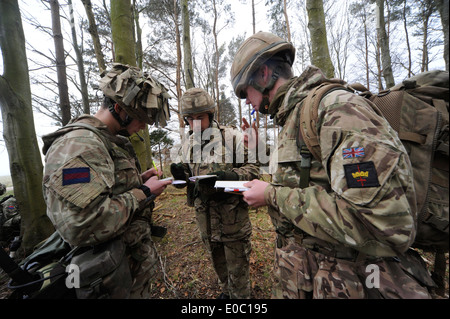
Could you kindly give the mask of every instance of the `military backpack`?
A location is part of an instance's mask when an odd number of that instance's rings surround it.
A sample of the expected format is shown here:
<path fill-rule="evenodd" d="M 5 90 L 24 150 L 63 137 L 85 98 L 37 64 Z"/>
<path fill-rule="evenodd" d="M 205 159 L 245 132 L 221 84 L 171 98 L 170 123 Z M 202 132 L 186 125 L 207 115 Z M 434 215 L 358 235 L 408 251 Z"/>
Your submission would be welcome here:
<path fill-rule="evenodd" d="M 377 113 L 385 117 L 391 126 L 397 133 L 409 155 L 413 170 L 418 216 L 417 235 L 412 246 L 418 248 L 436 253 L 434 274 L 436 281 L 442 281 L 446 265 L 444 253 L 449 251 L 449 99 L 449 72 L 437 70 L 420 73 L 387 90 L 373 94 L 361 84 L 344 85 L 342 81 L 333 79 L 314 88 L 305 99 L 300 116 L 300 133 L 303 137 L 302 161 L 309 162 L 308 155 L 320 159 L 320 148 L 316 126 L 318 115 L 318 107 L 321 100 L 327 93 L 337 89 L 345 89 L 352 92 L 359 91 L 359 95 L 363 96 L 371 101 L 371 105 Z M 309 182 L 309 171 L 307 167 L 302 174 L 306 183 Z"/>

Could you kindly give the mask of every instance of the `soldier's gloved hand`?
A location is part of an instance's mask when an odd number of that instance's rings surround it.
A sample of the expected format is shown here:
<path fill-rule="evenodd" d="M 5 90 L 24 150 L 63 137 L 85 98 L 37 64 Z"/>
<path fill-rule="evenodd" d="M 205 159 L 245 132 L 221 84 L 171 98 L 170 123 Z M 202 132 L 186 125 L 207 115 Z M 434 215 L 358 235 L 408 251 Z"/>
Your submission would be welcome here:
<path fill-rule="evenodd" d="M 217 172 L 208 173 L 208 175 L 215 175 L 217 176 L 217 180 L 229 180 L 227 181 L 239 180 L 239 178 L 238 174 L 232 171 L 215 171 Z"/>
<path fill-rule="evenodd" d="M 187 181 L 187 178 L 185 173 L 183 164 L 181 163 L 172 163 L 170 167 L 170 170 L 173 177 L 177 180 L 182 180 Z"/>

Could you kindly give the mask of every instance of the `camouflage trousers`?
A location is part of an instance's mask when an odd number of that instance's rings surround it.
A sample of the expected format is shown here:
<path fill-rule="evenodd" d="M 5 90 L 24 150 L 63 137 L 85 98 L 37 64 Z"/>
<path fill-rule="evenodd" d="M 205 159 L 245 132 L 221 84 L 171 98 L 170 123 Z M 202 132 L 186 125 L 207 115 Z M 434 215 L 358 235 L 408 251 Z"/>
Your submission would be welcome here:
<path fill-rule="evenodd" d="M 251 251 L 251 243 L 249 239 L 243 239 L 238 241 L 220 242 L 212 242 L 203 237 L 202 238 L 209 253 L 215 271 L 219 279 L 219 284 L 223 293 L 229 296 L 233 299 L 249 299 L 251 295 L 251 291 L 249 273 L 249 258 Z"/>
<path fill-rule="evenodd" d="M 275 263 L 274 268 L 275 282 L 273 292 L 273 298 L 280 299 L 306 299 L 310 298 L 317 299 L 339 298 L 346 299 L 383 299 L 387 298 L 410 299 L 429 299 L 430 295 L 426 287 L 422 286 L 418 281 L 407 272 L 400 262 L 392 258 L 382 258 L 371 260 L 353 261 L 331 257 L 311 250 L 301 246 L 289 238 L 286 245 L 275 250 Z"/>
<path fill-rule="evenodd" d="M 148 299 L 152 290 L 153 283 L 159 271 L 158 262 L 158 255 L 153 241 L 151 237 L 151 229 L 147 220 L 134 220 L 131 224 L 123 236 L 125 242 L 130 248 L 130 253 L 128 257 L 132 279 L 132 285 L 129 298 L 134 299 Z"/>
<path fill-rule="evenodd" d="M 232 195 L 228 200 L 219 202 L 211 201 L 206 204 L 199 198 L 195 198 L 196 221 L 202 240 L 208 251 L 215 271 L 219 279 L 219 283 L 223 293 L 235 299 L 249 299 L 251 294 L 249 274 L 249 262 L 251 250 L 251 226 L 248 214 L 248 210 L 247 206 L 241 206 L 238 196 Z"/>

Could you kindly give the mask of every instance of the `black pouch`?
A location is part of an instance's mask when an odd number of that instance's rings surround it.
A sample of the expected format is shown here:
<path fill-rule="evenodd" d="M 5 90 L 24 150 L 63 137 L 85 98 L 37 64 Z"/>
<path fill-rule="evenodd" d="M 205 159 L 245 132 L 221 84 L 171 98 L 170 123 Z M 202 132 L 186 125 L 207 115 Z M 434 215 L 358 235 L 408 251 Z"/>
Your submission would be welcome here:
<path fill-rule="evenodd" d="M 195 195 L 195 184 L 191 182 L 188 182 L 187 189 L 187 205 L 190 207 L 194 207 Z"/>

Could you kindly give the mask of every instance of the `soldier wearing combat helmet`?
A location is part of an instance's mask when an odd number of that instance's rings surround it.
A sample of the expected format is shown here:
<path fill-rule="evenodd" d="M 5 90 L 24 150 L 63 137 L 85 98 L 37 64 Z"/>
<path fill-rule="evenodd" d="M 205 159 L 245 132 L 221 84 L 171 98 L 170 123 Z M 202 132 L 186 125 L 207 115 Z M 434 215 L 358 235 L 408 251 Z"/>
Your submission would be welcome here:
<path fill-rule="evenodd" d="M 72 247 L 93 247 L 99 251 L 114 239 L 125 245 L 128 281 L 115 282 L 116 288 L 109 292 L 105 290 L 106 279 L 88 283 L 89 291 L 84 294 L 79 294 L 83 290 L 77 290 L 78 297 L 94 298 L 108 296 L 112 298 L 144 298 L 150 294 L 150 282 L 157 270 L 157 256 L 151 237 L 151 210 L 154 198 L 164 190 L 169 181 L 159 181 L 155 168 L 141 173 L 130 142 L 123 135 L 128 136 L 144 128 L 146 124 L 164 124 L 168 114 L 167 91 L 159 82 L 144 74 L 137 68 L 121 64 L 114 64 L 100 81 L 100 87 L 105 95 L 102 106 L 95 115 L 82 115 L 55 132 L 43 137 L 45 160 L 43 187 L 47 208 L 47 213 L 61 238 Z M 99 274 L 104 269 L 98 269 Z"/>
<path fill-rule="evenodd" d="M 346 90 L 335 90 L 325 96 L 319 103 L 317 125 L 320 159 L 314 158 L 305 146 L 305 137 L 299 133 L 300 109 L 307 107 L 305 99 L 312 88 L 329 81 L 319 68 L 308 66 L 300 77 L 293 77 L 291 67 L 296 53 L 292 44 L 270 33 L 260 32 L 248 38 L 238 50 L 231 69 L 231 81 L 236 95 L 261 113 L 268 113 L 282 129 L 279 134 L 276 153 L 271 155 L 272 183 L 256 180 L 245 184 L 251 189 L 243 193 L 245 202 L 254 207 L 267 206 L 277 234 L 274 297 L 279 298 L 430 298 L 427 288 L 430 279 L 418 255 L 408 249 L 416 234 L 416 209 L 410 163 L 406 152 L 398 137 L 385 120 L 375 113 L 367 100 Z M 369 275 L 378 276 L 377 285 L 370 281 Z M 364 182 L 355 180 L 364 173 Z"/>
<path fill-rule="evenodd" d="M 251 250 L 251 226 L 248 213 L 248 205 L 243 201 L 242 196 L 225 193 L 214 188 L 215 180 L 250 180 L 259 176 L 259 169 L 257 165 L 247 162 L 248 155 L 247 150 L 243 145 L 243 139 L 241 133 L 235 128 L 225 128 L 221 126 L 214 120 L 215 104 L 212 98 L 205 90 L 198 88 L 191 88 L 185 92 L 181 99 L 181 114 L 191 129 L 190 134 L 181 148 L 179 156 L 180 162 L 171 164 L 171 172 L 176 180 L 185 180 L 187 184 L 188 205 L 195 207 L 197 222 L 202 240 L 208 250 L 222 290 L 219 299 L 234 298 L 242 299 L 251 297 L 251 289 L 249 275 L 249 257 Z M 228 162 L 225 153 L 232 154 L 236 148 L 244 150 L 243 162 L 238 162 L 235 156 L 231 156 L 232 160 Z M 209 174 L 216 177 L 191 182 L 188 177 Z M 226 143 L 224 138 L 229 138 L 231 143 Z M 196 155 L 201 153 L 201 158 L 196 159 Z M 216 153 L 224 155 L 216 157 Z M 235 146 L 234 150 L 227 148 Z"/>

